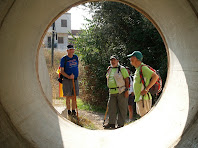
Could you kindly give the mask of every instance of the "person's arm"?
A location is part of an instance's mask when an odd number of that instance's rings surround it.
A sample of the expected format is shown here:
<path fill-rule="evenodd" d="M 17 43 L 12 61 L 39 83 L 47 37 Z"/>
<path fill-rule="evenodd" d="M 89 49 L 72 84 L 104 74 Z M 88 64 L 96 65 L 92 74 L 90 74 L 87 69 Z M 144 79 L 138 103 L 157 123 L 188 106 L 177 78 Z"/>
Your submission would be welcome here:
<path fill-rule="evenodd" d="M 127 70 L 125 69 L 127 68 L 123 68 L 122 70 L 121 68 L 121 71 L 123 78 L 125 82 L 125 95 L 124 93 L 126 99 L 127 97 L 128 99 L 129 94 L 129 90 L 128 92 L 129 86 L 129 75 Z"/>
<path fill-rule="evenodd" d="M 65 77 L 69 79 L 74 79 L 74 75 L 73 74 L 69 75 L 64 72 L 64 67 L 61 67 L 61 74 Z"/>
<path fill-rule="evenodd" d="M 129 89 L 129 77 L 128 77 L 124 79 L 125 81 L 125 85 L 126 89 Z"/>
<path fill-rule="evenodd" d="M 127 98 L 129 97 L 129 90 L 128 92 L 129 86 L 129 77 L 128 77 L 124 79 L 125 81 L 125 87 L 126 91 L 125 89 L 125 94 L 124 94 L 126 99 Z"/>
<path fill-rule="evenodd" d="M 151 80 L 149 84 L 145 89 L 141 91 L 141 95 L 146 95 L 144 94 L 148 93 L 149 89 L 155 84 L 159 77 L 154 71 L 151 76 L 152 79 Z"/>

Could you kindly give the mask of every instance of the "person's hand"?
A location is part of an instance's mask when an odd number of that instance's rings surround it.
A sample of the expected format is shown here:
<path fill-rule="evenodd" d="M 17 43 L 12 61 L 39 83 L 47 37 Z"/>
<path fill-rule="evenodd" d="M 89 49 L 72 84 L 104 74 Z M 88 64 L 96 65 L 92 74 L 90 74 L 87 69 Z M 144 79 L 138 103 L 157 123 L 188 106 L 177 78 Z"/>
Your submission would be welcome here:
<path fill-rule="evenodd" d="M 134 96 L 134 92 L 132 92 L 131 95 Z"/>
<path fill-rule="evenodd" d="M 142 96 L 148 93 L 145 89 L 141 91 L 140 95 L 142 95 Z"/>
<path fill-rule="evenodd" d="M 129 92 L 127 91 L 126 90 L 124 94 L 126 99 L 127 98 L 129 97 Z"/>
<path fill-rule="evenodd" d="M 72 73 L 69 77 L 69 79 L 74 79 L 74 75 Z"/>

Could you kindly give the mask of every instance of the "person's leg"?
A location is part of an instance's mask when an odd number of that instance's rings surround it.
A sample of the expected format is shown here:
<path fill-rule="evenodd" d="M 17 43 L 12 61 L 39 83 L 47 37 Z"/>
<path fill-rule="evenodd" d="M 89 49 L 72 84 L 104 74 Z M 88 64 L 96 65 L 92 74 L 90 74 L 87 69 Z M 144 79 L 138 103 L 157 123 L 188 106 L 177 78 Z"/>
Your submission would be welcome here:
<path fill-rule="evenodd" d="M 142 100 L 141 100 L 137 102 L 136 103 L 136 111 L 138 115 L 142 117 L 144 114 L 144 110 Z"/>
<path fill-rule="evenodd" d="M 76 110 L 75 112 L 76 106 L 76 102 L 77 104 L 75 96 L 72 96 L 72 115 L 76 115 Z M 75 84 L 75 88 L 76 96 L 80 95 L 79 94 L 79 88 L 78 79 L 73 81 L 76 83 Z M 73 92 L 73 88 L 72 89 L 72 95 L 74 95 Z M 72 86 L 73 87 L 73 84 Z"/>
<path fill-rule="evenodd" d="M 135 96 L 133 96 L 133 102 L 132 106 L 133 110 L 133 116 L 135 119 L 136 114 L 137 116 L 136 107 L 136 102 L 134 102 L 135 98 Z"/>
<path fill-rule="evenodd" d="M 75 110 L 76 108 L 76 100 L 74 96 L 72 96 L 72 110 Z"/>
<path fill-rule="evenodd" d="M 131 121 L 133 118 L 133 109 L 132 105 L 128 105 L 129 115 L 129 120 Z"/>
<path fill-rule="evenodd" d="M 75 108 L 76 110 L 76 100 L 74 96 L 72 96 L 72 114 L 75 115 L 76 115 Z"/>
<path fill-rule="evenodd" d="M 124 93 L 124 92 L 118 95 L 118 127 L 120 127 L 124 126 L 125 121 L 127 116 L 127 112 L 128 100 L 129 99 L 125 98 Z"/>
<path fill-rule="evenodd" d="M 137 102 L 136 103 L 137 114 L 141 116 L 142 118 L 150 109 L 150 103 L 153 103 L 151 101 L 153 100 L 141 100 Z"/>
<path fill-rule="evenodd" d="M 132 121 L 133 117 L 133 110 L 134 98 L 133 100 L 134 96 L 130 94 L 129 96 L 128 103 L 129 117 L 129 121 Z"/>
<path fill-rule="evenodd" d="M 66 96 L 66 105 L 68 112 L 69 116 L 71 114 L 70 107 L 70 99 L 73 97 L 71 96 Z"/>
<path fill-rule="evenodd" d="M 72 85 L 72 81 L 68 79 L 65 79 L 64 77 L 63 82 L 63 93 L 65 97 L 66 95 L 66 107 L 68 111 L 68 115 L 72 114 L 71 113 L 70 108 L 70 100 L 72 96 L 72 87 L 73 89 Z"/>
<path fill-rule="evenodd" d="M 151 109 L 152 103 L 152 99 L 148 99 L 150 100 L 144 100 L 144 104 L 145 114 L 149 112 Z"/>
<path fill-rule="evenodd" d="M 117 100 L 116 99 L 117 95 L 111 95 L 110 93 L 109 107 L 109 124 L 115 124 L 116 120 L 117 108 Z"/>
<path fill-rule="evenodd" d="M 115 128 L 116 117 L 117 113 L 117 100 L 116 99 L 117 95 L 115 94 L 111 95 L 113 94 L 110 94 L 109 103 L 108 101 L 108 106 L 109 110 L 108 108 L 109 119 L 109 123 L 105 126 L 103 127 L 106 128 L 111 128 L 109 127 L 114 128 Z"/>

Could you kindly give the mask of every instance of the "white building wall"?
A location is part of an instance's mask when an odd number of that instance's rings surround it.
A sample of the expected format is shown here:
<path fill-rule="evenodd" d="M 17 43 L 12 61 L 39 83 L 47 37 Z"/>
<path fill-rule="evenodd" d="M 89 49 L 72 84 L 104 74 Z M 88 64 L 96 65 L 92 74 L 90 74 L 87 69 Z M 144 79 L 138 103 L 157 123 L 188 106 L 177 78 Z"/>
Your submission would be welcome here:
<path fill-rule="evenodd" d="M 58 18 L 55 22 L 55 28 L 58 33 L 67 33 L 71 32 L 71 13 L 66 13 L 64 14 Z M 61 27 L 61 20 L 67 20 L 67 27 Z"/>
<path fill-rule="evenodd" d="M 60 33 L 59 32 L 58 37 L 63 37 L 63 42 L 65 43 L 58 43 L 57 44 L 58 40 L 56 40 L 57 45 L 57 49 L 62 50 L 66 50 L 68 43 L 68 34 L 64 33 Z"/>
<path fill-rule="evenodd" d="M 54 43 L 58 46 L 55 46 L 55 49 L 61 50 L 65 50 L 68 44 L 68 36 L 70 32 L 71 34 L 71 13 L 66 13 L 64 14 L 58 18 L 55 22 L 55 31 L 57 34 L 57 40 L 55 35 L 54 37 Z M 48 29 L 48 30 L 44 38 L 43 43 L 46 48 L 50 48 L 52 47 L 48 45 L 50 44 L 48 41 L 48 37 L 51 37 L 51 38 L 52 39 L 52 26 Z M 61 20 L 67 20 L 67 27 L 61 27 Z M 63 43 L 58 43 L 58 37 L 63 37 Z M 51 42 L 52 42 L 52 40 L 51 39 Z"/>

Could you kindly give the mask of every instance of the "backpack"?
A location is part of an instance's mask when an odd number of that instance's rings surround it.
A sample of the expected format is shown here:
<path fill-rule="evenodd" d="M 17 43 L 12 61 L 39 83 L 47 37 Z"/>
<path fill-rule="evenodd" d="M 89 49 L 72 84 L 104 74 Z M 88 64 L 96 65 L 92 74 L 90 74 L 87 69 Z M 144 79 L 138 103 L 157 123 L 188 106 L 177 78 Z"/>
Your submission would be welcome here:
<path fill-rule="evenodd" d="M 59 76 L 57 80 L 60 82 L 58 83 L 62 83 L 63 79 L 64 76 L 60 73 L 59 72 Z M 64 69 L 66 66 L 66 64 L 68 60 L 66 57 L 67 56 L 64 56 L 65 60 L 64 65 Z M 74 55 L 74 59 L 78 60 L 77 59 L 77 56 Z M 60 70 L 60 65 L 59 68 Z"/>
<path fill-rule="evenodd" d="M 117 67 L 114 67 L 116 68 L 118 68 L 118 73 L 121 72 L 121 66 L 120 65 Z M 111 69 L 109 68 L 114 68 L 110 66 L 107 68 L 107 72 Z"/>
<path fill-rule="evenodd" d="M 123 76 L 122 72 L 121 74 L 121 69 L 122 69 L 125 67 L 120 65 L 118 67 L 110 67 L 109 65 L 108 69 L 106 77 L 107 75 L 107 87 L 109 84 L 108 78 L 110 74 L 110 71 L 108 71 L 112 68 L 112 69 L 116 69 L 113 77 L 114 77 L 117 87 L 112 88 L 108 88 L 111 89 L 117 89 L 118 88 L 119 93 L 121 93 L 121 91 L 124 91 L 122 90 L 126 88 L 122 86 L 125 86 L 125 82 Z"/>
<path fill-rule="evenodd" d="M 141 65 L 140 70 L 140 75 L 141 81 L 145 88 L 146 88 L 144 79 L 142 71 L 142 66 L 146 66 L 157 74 L 159 77 L 155 84 L 149 89 L 149 92 L 153 95 L 155 95 L 156 93 L 156 95 L 160 93 L 162 89 L 162 80 L 158 71 L 157 71 L 148 65 Z"/>

